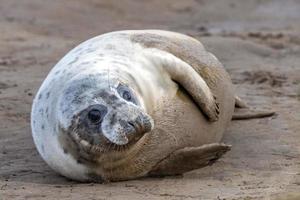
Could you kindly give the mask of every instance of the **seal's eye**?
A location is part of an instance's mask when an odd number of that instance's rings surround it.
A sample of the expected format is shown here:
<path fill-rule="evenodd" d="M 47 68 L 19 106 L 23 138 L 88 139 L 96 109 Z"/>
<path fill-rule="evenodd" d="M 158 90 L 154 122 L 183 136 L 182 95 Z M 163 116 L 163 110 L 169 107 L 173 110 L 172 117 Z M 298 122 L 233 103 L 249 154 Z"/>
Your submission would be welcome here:
<path fill-rule="evenodd" d="M 122 95 L 122 96 L 125 100 L 130 101 L 131 99 L 131 95 L 129 91 L 124 91 Z"/>
<path fill-rule="evenodd" d="M 90 106 L 83 111 L 83 114 L 81 119 L 84 121 L 86 120 L 90 123 L 87 123 L 93 125 L 91 124 L 97 125 L 102 122 L 107 113 L 107 107 L 103 105 L 99 104 L 95 104 Z"/>
<path fill-rule="evenodd" d="M 135 104 L 137 104 L 137 101 L 133 93 L 132 92 L 127 86 L 119 84 L 119 87 L 118 85 L 117 90 L 120 96 L 127 101 L 129 101 Z"/>
<path fill-rule="evenodd" d="M 102 116 L 101 111 L 96 109 L 93 109 L 89 111 L 88 116 L 89 120 L 93 123 L 96 124 L 101 122 L 102 120 Z"/>

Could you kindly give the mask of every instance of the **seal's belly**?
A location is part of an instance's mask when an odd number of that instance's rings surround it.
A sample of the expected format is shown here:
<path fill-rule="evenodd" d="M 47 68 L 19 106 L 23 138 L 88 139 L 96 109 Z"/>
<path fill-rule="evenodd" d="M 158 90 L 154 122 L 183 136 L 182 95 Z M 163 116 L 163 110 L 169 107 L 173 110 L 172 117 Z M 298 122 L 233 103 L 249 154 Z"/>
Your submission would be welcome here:
<path fill-rule="evenodd" d="M 221 115 L 218 121 L 213 123 L 208 122 L 208 121 L 201 111 L 188 94 L 181 88 L 179 88 L 176 93 L 176 95 L 170 98 L 162 100 L 163 104 L 153 115 L 155 122 L 155 127 L 154 134 L 162 134 L 162 131 L 157 131 L 160 133 L 155 133 L 155 130 L 164 130 L 163 133 L 167 134 L 168 141 L 171 147 L 179 148 L 191 146 L 200 146 L 200 145 L 218 142 L 222 139 L 223 134 L 231 118 L 233 112 L 234 106 L 234 97 L 230 91 L 223 91 L 221 95 L 222 102 L 220 102 Z"/>

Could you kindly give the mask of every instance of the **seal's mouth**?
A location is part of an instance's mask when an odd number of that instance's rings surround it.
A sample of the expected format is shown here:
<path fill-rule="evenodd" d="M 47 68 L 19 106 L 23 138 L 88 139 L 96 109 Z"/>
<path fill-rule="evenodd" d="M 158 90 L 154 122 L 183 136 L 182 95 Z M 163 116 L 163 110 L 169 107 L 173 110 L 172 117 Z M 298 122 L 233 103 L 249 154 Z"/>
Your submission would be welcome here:
<path fill-rule="evenodd" d="M 125 134 L 129 135 L 128 139 L 128 142 L 124 144 L 117 144 L 111 141 L 104 136 L 100 137 L 98 142 L 91 143 L 88 139 L 82 137 L 77 130 L 74 130 L 70 135 L 75 143 L 82 148 L 85 152 L 89 153 L 96 154 L 111 152 L 121 152 L 125 151 L 129 149 L 140 140 L 144 137 L 145 134 L 150 132 L 144 132 L 142 128 L 137 126 L 136 124 L 130 123 L 135 132 L 131 132 L 123 133 L 125 136 Z"/>

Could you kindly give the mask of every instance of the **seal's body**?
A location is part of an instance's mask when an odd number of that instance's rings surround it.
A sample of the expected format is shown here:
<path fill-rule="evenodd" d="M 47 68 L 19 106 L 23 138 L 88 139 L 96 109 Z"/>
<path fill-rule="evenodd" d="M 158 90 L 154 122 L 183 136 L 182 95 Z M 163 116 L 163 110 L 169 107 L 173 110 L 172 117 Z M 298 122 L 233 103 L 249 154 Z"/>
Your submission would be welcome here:
<path fill-rule="evenodd" d="M 213 55 L 206 51 L 200 42 L 190 37 L 172 32 L 153 30 L 144 31 L 122 31 L 105 34 L 91 39 L 81 44 L 68 53 L 51 71 L 39 90 L 34 100 L 31 117 L 33 138 L 39 152 L 45 161 L 56 171 L 69 178 L 81 181 L 113 181 L 130 179 L 148 175 L 168 175 L 179 174 L 210 164 L 228 150 L 229 146 L 219 143 L 225 129 L 232 117 L 234 108 L 235 100 L 233 88 L 230 78 L 220 63 Z"/>

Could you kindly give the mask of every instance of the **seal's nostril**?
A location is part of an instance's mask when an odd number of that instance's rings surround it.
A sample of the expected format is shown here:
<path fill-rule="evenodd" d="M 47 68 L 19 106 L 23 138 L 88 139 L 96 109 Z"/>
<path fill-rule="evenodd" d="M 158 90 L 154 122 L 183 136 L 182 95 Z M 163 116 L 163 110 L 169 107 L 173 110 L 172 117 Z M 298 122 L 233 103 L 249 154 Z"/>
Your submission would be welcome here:
<path fill-rule="evenodd" d="M 137 129 L 134 123 L 130 121 L 126 123 L 128 124 L 127 125 L 129 132 L 132 132 L 130 133 L 135 132 L 137 131 Z"/>
<path fill-rule="evenodd" d="M 133 123 L 129 121 L 128 123 L 127 121 L 128 124 L 134 128 L 135 128 L 135 127 L 134 123 Z"/>

